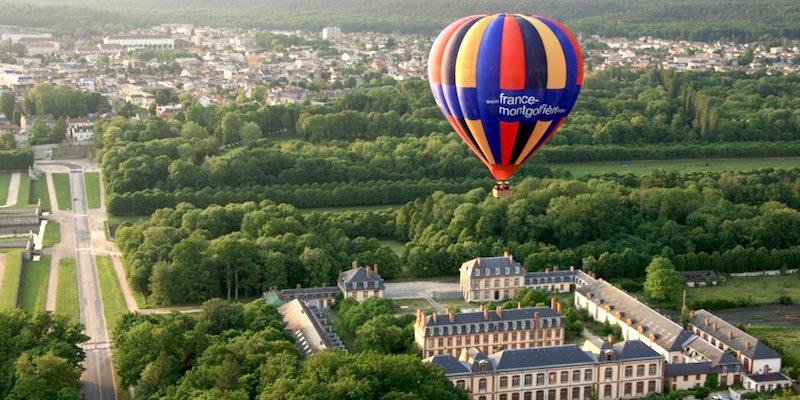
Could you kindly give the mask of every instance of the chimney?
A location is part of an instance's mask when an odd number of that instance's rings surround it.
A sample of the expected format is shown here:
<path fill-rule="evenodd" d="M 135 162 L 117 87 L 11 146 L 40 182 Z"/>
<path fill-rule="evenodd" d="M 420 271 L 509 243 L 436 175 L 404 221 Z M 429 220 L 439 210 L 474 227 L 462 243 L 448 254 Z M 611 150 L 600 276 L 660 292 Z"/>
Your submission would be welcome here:
<path fill-rule="evenodd" d="M 695 314 L 695 310 L 691 310 L 689 314 L 690 319 L 694 318 Z"/>
<path fill-rule="evenodd" d="M 454 323 L 455 321 L 455 314 L 453 312 L 449 312 L 449 319 L 450 323 Z"/>
<path fill-rule="evenodd" d="M 507 251 L 504 251 L 504 257 L 508 258 L 510 255 L 509 251 L 505 250 Z"/>
<path fill-rule="evenodd" d="M 301 284 L 299 283 L 296 284 L 296 289 L 299 290 L 301 289 Z"/>
<path fill-rule="evenodd" d="M 437 315 L 435 311 L 432 314 L 432 318 L 434 323 L 438 322 L 437 321 Z"/>
<path fill-rule="evenodd" d="M 731 330 L 728 334 L 729 340 L 733 340 L 734 335 L 732 331 Z"/>
<path fill-rule="evenodd" d="M 560 302 L 558 304 L 557 302 L 557 307 L 556 312 L 560 314 L 562 313 L 562 306 Z"/>
<path fill-rule="evenodd" d="M 586 295 L 587 300 L 590 300 L 592 298 L 592 294 L 591 292 L 587 292 Z"/>
<path fill-rule="evenodd" d="M 497 306 L 496 309 L 496 314 L 498 318 L 502 318 L 502 308 L 499 306 Z"/>
<path fill-rule="evenodd" d="M 522 308 L 521 303 L 522 302 L 518 302 L 517 304 L 517 308 L 520 309 Z"/>
<path fill-rule="evenodd" d="M 615 344 L 614 343 L 614 338 L 613 334 L 608 334 L 607 339 L 607 343 L 611 345 Z"/>
<path fill-rule="evenodd" d="M 450 313 L 450 309 L 449 306 L 446 306 L 445 309 L 445 313 L 448 314 Z"/>
<path fill-rule="evenodd" d="M 575 267 L 574 266 L 570 266 L 570 272 L 574 272 L 575 271 Z"/>
<path fill-rule="evenodd" d="M 368 264 L 365 268 L 367 277 L 370 277 L 371 273 L 371 269 L 369 265 Z"/>
<path fill-rule="evenodd" d="M 706 318 L 704 320 L 704 326 L 708 326 L 709 324 L 709 320 L 710 319 Z"/>
<path fill-rule="evenodd" d="M 540 314 L 539 312 L 535 312 L 534 315 L 534 324 L 533 328 L 534 330 L 538 329 L 539 326 Z"/>
<path fill-rule="evenodd" d="M 591 278 L 595 278 L 596 276 L 594 272 L 595 271 L 591 271 L 590 270 L 589 275 Z"/>
<path fill-rule="evenodd" d="M 377 275 L 379 274 L 378 269 L 378 264 L 374 264 L 373 266 L 373 270 L 376 276 Z"/>
<path fill-rule="evenodd" d="M 358 264 L 357 260 L 354 260 L 352 263 L 352 269 L 356 269 L 358 268 Z"/>
<path fill-rule="evenodd" d="M 546 275 L 547 274 L 550 272 L 550 268 L 546 268 L 545 271 Z"/>
<path fill-rule="evenodd" d="M 559 271 L 559 264 L 558 266 L 557 264 L 553 266 L 553 271 L 555 272 Z"/>
<path fill-rule="evenodd" d="M 557 307 L 558 302 L 556 298 L 554 296 L 551 300 L 550 308 L 555 311 Z"/>
<path fill-rule="evenodd" d="M 477 264 L 480 268 L 482 265 L 481 258 L 477 258 Z"/>
<path fill-rule="evenodd" d="M 479 310 L 482 311 L 484 311 L 484 305 L 482 304 L 480 304 Z"/>
<path fill-rule="evenodd" d="M 749 341 L 748 340 L 745 344 L 746 348 L 746 350 L 749 350 L 752 346 L 751 342 Z"/>
<path fill-rule="evenodd" d="M 488 308 L 484 308 L 483 312 L 484 314 L 484 319 L 487 320 L 489 319 L 489 312 Z"/>
<path fill-rule="evenodd" d="M 717 329 L 717 322 L 713 322 L 712 327 L 715 332 Z"/>

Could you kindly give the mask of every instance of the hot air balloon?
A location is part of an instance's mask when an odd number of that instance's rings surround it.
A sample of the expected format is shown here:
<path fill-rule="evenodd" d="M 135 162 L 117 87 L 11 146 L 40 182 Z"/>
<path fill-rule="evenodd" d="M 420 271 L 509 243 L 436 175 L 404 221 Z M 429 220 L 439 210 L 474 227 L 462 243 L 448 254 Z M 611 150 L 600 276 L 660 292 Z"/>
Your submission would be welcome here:
<path fill-rule="evenodd" d="M 428 72 L 431 89 L 437 105 L 460 137 L 488 168 L 497 181 L 493 191 L 494 197 L 507 197 L 511 195 L 508 180 L 519 167 L 548 141 L 564 121 L 575 103 L 583 80 L 583 61 L 579 46 L 571 32 L 558 22 L 548 17 L 514 14 L 471 15 L 453 22 L 440 33 L 434 42 L 429 57 Z"/>

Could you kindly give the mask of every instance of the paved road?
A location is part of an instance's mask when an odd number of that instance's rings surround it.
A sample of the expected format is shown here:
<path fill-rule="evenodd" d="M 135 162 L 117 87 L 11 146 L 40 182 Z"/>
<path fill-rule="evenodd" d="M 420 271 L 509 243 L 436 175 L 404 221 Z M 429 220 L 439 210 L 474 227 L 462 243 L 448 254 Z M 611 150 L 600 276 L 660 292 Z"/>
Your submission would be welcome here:
<path fill-rule="evenodd" d="M 89 217 L 83 169 L 80 165 L 66 162 L 47 162 L 42 165 L 59 165 L 69 167 L 70 173 L 72 232 L 74 239 L 80 313 L 81 323 L 85 326 L 84 333 L 91 339 L 82 345 L 86 355 L 84 366 L 85 370 L 82 376 L 84 398 L 91 400 L 116 400 L 116 394 L 114 384 L 110 342 L 104 317 L 102 299 L 94 256 L 91 228 Z"/>

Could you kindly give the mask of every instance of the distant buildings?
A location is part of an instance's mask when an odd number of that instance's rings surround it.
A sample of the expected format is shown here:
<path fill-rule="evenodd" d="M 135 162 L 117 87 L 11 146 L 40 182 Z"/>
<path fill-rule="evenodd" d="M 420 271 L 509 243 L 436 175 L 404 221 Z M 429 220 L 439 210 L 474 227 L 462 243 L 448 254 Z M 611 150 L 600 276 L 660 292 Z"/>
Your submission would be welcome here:
<path fill-rule="evenodd" d="M 93 122 L 88 118 L 69 118 L 67 121 L 67 139 L 71 141 L 76 141 L 76 142 L 92 140 L 93 138 Z"/>
<path fill-rule="evenodd" d="M 309 306 L 299 300 L 295 299 L 278 307 L 278 311 L 282 318 L 285 328 L 295 338 L 295 344 L 304 356 L 309 356 L 327 349 L 335 349 L 346 350 L 339 337 L 332 330 L 326 319 L 321 315 L 320 310 L 313 306 Z"/>
<path fill-rule="evenodd" d="M 163 49 L 170 50 L 175 48 L 175 39 L 166 36 L 144 35 L 114 35 L 103 38 L 104 44 L 114 44 L 119 45 L 126 49 Z"/>
<path fill-rule="evenodd" d="M 363 267 L 359 267 L 356 260 L 354 261 L 350 270 L 340 272 L 337 284 L 344 298 L 352 298 L 361 302 L 371 297 L 378 297 L 383 298 L 385 288 L 384 281 L 378 273 L 378 267 L 375 263 L 374 270 L 369 266 Z"/>
<path fill-rule="evenodd" d="M 718 276 L 714 271 L 708 270 L 701 270 L 699 271 L 684 271 L 680 272 L 681 275 L 687 286 L 692 287 L 701 287 L 709 285 L 717 285 L 718 281 Z"/>
<path fill-rule="evenodd" d="M 341 35 L 341 31 L 339 27 L 324 27 L 321 34 L 323 40 L 333 40 L 339 38 Z"/>

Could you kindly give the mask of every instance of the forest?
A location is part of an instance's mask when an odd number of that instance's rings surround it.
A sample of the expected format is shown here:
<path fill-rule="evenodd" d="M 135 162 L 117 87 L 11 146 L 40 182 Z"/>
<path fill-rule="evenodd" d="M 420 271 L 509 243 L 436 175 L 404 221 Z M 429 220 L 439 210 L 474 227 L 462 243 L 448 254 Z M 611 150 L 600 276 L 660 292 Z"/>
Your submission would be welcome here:
<path fill-rule="evenodd" d="M 268 199 L 301 207 L 396 204 L 424 197 L 436 190 L 459 194 L 480 185 L 480 179 L 487 176 L 485 169 L 452 132 L 434 104 L 425 81 L 408 79 L 391 88 L 354 91 L 326 105 L 263 106 L 251 101 L 204 107 L 185 98 L 186 112 L 171 120 L 136 121 L 117 118 L 96 123 L 102 171 L 107 187 L 109 211 L 115 214 L 150 214 L 156 209 L 186 202 L 201 206 Z M 800 79 L 796 76 L 773 76 L 730 73 L 659 71 L 634 72 L 615 69 L 589 74 L 574 112 L 548 145 L 517 173 L 517 177 L 566 177 L 563 173 L 544 168 L 541 163 L 644 159 L 794 156 L 800 152 L 800 100 L 791 94 L 800 90 Z"/>
<path fill-rule="evenodd" d="M 337 351 L 326 351 L 304 361 L 283 327 L 280 316 L 276 310 L 259 299 L 244 305 L 216 299 L 205 302 L 198 316 L 175 313 L 164 315 L 126 314 L 115 329 L 115 359 L 122 386 L 135 388 L 137 399 L 256 399 L 260 400 L 366 398 L 423 400 L 428 399 L 457 400 L 467 399 L 467 394 L 453 386 L 439 369 L 413 355 L 384 355 L 374 352 L 354 354 Z"/>
<path fill-rule="evenodd" d="M 405 2 L 354 0 L 332 2 L 319 0 L 301 2 L 238 0 L 222 3 L 211 0 L 195 1 L 183 0 L 166 3 L 148 0 L 134 2 L 118 0 L 77 0 L 69 8 L 52 0 L 36 0 L 33 5 L 17 0 L 7 1 L 0 8 L 0 23 L 53 27 L 57 33 L 78 37 L 149 24 L 176 22 L 267 29 L 303 29 L 318 30 L 325 26 L 336 25 L 347 31 L 372 31 L 434 34 L 456 18 L 471 14 L 504 11 L 551 16 L 566 23 L 573 31 L 594 34 L 635 37 L 650 35 L 665 38 L 709 41 L 721 39 L 743 41 L 800 37 L 797 6 L 790 0 L 739 0 L 720 2 L 711 0 L 658 2 L 643 0 L 567 0 L 556 2 L 540 1 L 500 0 L 491 4 L 477 0 L 413 0 Z M 85 22 L 65 25 L 64 20 Z M 65 20 L 64 13 L 75 18 Z"/>

